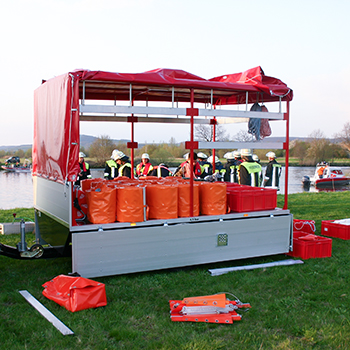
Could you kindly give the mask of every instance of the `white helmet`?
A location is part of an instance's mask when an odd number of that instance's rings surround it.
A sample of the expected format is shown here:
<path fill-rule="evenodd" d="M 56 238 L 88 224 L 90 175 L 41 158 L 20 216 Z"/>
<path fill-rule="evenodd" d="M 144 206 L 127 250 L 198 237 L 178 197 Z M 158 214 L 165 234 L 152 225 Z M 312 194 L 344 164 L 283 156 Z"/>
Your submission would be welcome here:
<path fill-rule="evenodd" d="M 82 152 L 79 152 L 79 158 L 83 158 L 87 156 Z"/>
<path fill-rule="evenodd" d="M 241 156 L 252 156 L 252 152 L 251 149 L 242 149 L 241 152 Z"/>
<path fill-rule="evenodd" d="M 125 154 L 121 151 L 117 150 L 113 150 L 111 158 L 115 160 L 115 161 L 124 157 L 125 157 Z"/>
<path fill-rule="evenodd" d="M 116 159 L 114 158 L 116 158 L 119 151 L 120 150 L 114 149 L 112 152 L 111 157 L 110 158 L 114 160 Z"/>
<path fill-rule="evenodd" d="M 234 159 L 234 157 L 233 152 L 228 152 L 226 153 L 225 153 L 223 157 L 226 159 Z"/>
<path fill-rule="evenodd" d="M 210 163 L 214 162 L 213 161 L 213 156 L 211 156 L 206 160 Z M 218 163 L 219 161 L 219 159 L 216 155 L 215 157 L 215 163 Z"/>
<path fill-rule="evenodd" d="M 188 158 L 190 154 L 191 153 L 187 153 L 183 155 L 184 160 L 185 159 L 189 159 Z"/>
<path fill-rule="evenodd" d="M 238 151 L 234 151 L 232 152 L 233 154 L 234 159 L 235 158 L 239 158 L 241 156 L 241 152 L 237 150 Z"/>
<path fill-rule="evenodd" d="M 197 158 L 203 159 L 207 159 L 208 158 L 207 155 L 202 152 L 200 152 L 197 154 Z"/>
<path fill-rule="evenodd" d="M 253 154 L 252 159 L 256 162 L 260 161 L 259 160 L 259 157 L 255 154 Z"/>
<path fill-rule="evenodd" d="M 147 153 L 143 153 L 141 157 L 141 159 L 146 159 L 150 160 L 149 154 Z"/>
<path fill-rule="evenodd" d="M 266 156 L 266 157 L 271 158 L 276 158 L 276 154 L 273 152 L 271 151 L 267 153 Z"/>

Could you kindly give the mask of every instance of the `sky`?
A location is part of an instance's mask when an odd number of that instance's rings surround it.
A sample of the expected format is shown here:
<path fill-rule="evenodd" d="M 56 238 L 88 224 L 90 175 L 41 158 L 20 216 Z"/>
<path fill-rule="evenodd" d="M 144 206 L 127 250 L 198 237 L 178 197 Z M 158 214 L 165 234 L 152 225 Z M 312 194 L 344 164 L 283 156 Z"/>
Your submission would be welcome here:
<path fill-rule="evenodd" d="M 278 78 L 287 84 L 294 91 L 294 98 L 290 105 L 290 136 L 306 137 L 319 130 L 325 137 L 331 137 L 342 131 L 344 124 L 350 121 L 350 111 L 348 104 L 350 93 L 350 46 L 349 42 L 350 24 L 349 18 L 350 2 L 342 0 L 325 1 L 303 0 L 286 1 L 263 0 L 46 0 L 13 0 L 0 2 L 0 64 L 2 68 L 0 91 L 0 145 L 12 145 L 31 144 L 33 140 L 33 101 L 34 91 L 43 81 L 78 68 L 126 73 L 137 73 L 159 68 L 181 69 L 207 79 L 221 75 L 241 72 L 260 65 L 266 75 Z M 178 141 L 188 140 L 188 126 L 141 125 L 135 126 L 135 140 L 139 142 L 168 142 L 172 136 Z M 125 123 L 108 124 L 81 123 L 81 134 L 97 136 L 107 135 L 114 139 L 130 138 L 130 127 Z M 273 136 L 282 136 L 285 130 L 284 122 L 271 123 Z M 234 135 L 237 129 L 227 129 L 230 136 Z M 244 130 L 248 125 L 240 125 Z"/>

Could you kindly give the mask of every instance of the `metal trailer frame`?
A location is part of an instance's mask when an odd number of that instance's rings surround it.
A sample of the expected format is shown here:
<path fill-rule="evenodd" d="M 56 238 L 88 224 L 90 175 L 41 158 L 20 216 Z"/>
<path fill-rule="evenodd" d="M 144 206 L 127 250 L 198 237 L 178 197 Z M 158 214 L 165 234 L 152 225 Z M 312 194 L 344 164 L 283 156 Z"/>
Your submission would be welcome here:
<path fill-rule="evenodd" d="M 133 84 L 129 84 L 129 105 L 117 105 L 115 100 L 114 105 L 102 104 L 88 104 L 84 93 L 89 80 L 79 80 L 79 106 L 71 106 L 73 114 L 78 114 L 80 121 L 104 121 L 129 122 L 131 126 L 131 141 L 127 144 L 131 151 L 131 161 L 134 168 L 134 149 L 139 146 L 134 140 L 134 123 L 141 122 L 168 123 L 180 123 L 189 124 L 191 129 L 191 140 L 185 143 L 192 160 L 194 149 L 214 149 L 241 148 L 270 149 L 286 149 L 285 200 L 283 209 L 276 208 L 272 210 L 209 216 L 193 217 L 193 208 L 190 217 L 167 220 L 153 220 L 137 223 L 92 224 L 77 226 L 72 222 L 72 212 L 73 190 L 72 182 L 59 183 L 45 177 L 33 176 L 37 243 L 47 243 L 64 254 L 71 248 L 72 252 L 72 272 L 87 277 L 105 276 L 194 265 L 287 253 L 292 249 L 292 224 L 293 218 L 287 207 L 288 198 L 289 100 L 286 101 L 286 112 L 282 112 L 282 97 L 279 98 L 279 113 L 247 111 L 250 92 L 246 92 L 246 111 L 215 109 L 213 102 L 214 89 L 200 90 L 201 94 L 207 94 L 211 108 L 195 108 L 195 88 L 180 89 L 176 86 L 167 87 L 170 95 L 170 107 L 160 107 L 148 106 L 148 101 L 145 97 L 145 106 L 134 106 Z M 286 142 L 255 142 L 251 143 L 203 142 L 194 141 L 194 125 L 199 123 L 213 125 L 245 120 L 252 117 L 286 121 Z M 189 107 L 180 109 L 174 96 L 187 93 Z M 193 204 L 193 175 L 190 180 L 191 186 L 191 204 Z M 94 81 L 90 84 L 107 84 L 106 81 Z"/>

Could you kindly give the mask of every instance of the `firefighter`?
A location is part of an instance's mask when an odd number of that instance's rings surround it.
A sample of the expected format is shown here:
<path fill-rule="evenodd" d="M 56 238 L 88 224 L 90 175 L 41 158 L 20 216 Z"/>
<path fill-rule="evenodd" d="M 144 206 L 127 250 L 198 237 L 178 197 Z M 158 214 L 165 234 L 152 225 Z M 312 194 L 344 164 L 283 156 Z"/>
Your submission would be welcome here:
<path fill-rule="evenodd" d="M 282 170 L 282 168 L 280 164 L 276 161 L 276 157 L 275 153 L 270 151 L 266 155 L 268 158 L 269 162 L 266 168 L 264 182 L 264 187 L 268 187 L 279 188 L 279 180 Z"/>
<path fill-rule="evenodd" d="M 238 169 L 239 179 L 239 184 L 253 186 L 253 187 L 257 187 L 261 185 L 260 180 L 261 180 L 259 175 L 261 172 L 261 165 L 255 162 L 252 158 L 252 153 L 250 149 L 242 149 L 241 151 L 241 155 L 243 162 L 239 165 Z"/>
<path fill-rule="evenodd" d="M 118 169 L 119 167 L 117 163 L 116 162 L 116 158 L 120 151 L 116 149 L 114 149 L 110 158 L 112 158 L 110 160 L 106 161 L 106 164 L 104 172 L 104 178 L 109 179 L 113 179 L 118 176 Z"/>
<path fill-rule="evenodd" d="M 174 176 L 181 176 L 186 178 L 190 178 L 191 177 L 190 164 L 190 153 L 186 153 L 183 157 L 187 160 L 186 161 L 182 163 L 175 173 Z M 201 166 L 200 165 L 197 160 L 197 153 L 193 151 L 193 168 L 194 178 L 198 179 L 199 178 L 201 177 L 203 171 Z"/>
<path fill-rule="evenodd" d="M 137 177 L 138 176 L 146 176 L 150 175 L 153 169 L 153 167 L 150 161 L 150 158 L 148 153 L 143 153 L 141 157 L 141 162 L 137 165 L 136 170 Z"/>
<path fill-rule="evenodd" d="M 129 160 L 129 159 L 130 158 L 123 153 L 124 152 L 118 151 L 116 155 L 115 160 L 118 165 L 118 177 L 119 177 L 123 176 L 131 178 L 131 173 L 132 169 L 131 168 L 131 164 Z"/>
<path fill-rule="evenodd" d="M 79 161 L 80 171 L 77 177 L 77 182 L 76 180 L 75 185 L 80 185 L 80 181 L 85 179 L 89 179 L 92 178 L 89 164 L 83 159 L 87 156 L 82 152 L 79 152 Z"/>
<path fill-rule="evenodd" d="M 241 163 L 241 161 L 237 159 L 240 158 L 240 152 L 236 151 L 232 151 L 234 152 L 229 152 L 224 155 L 224 159 L 225 157 L 227 159 L 227 163 L 225 165 L 225 170 L 224 181 L 234 183 L 238 183 L 238 167 Z"/>
<path fill-rule="evenodd" d="M 217 179 L 219 179 L 222 181 L 224 181 L 224 177 L 226 170 L 225 168 L 217 156 L 215 156 L 215 168 L 214 175 L 218 176 L 217 177 Z M 213 156 L 211 156 L 208 158 L 208 162 L 211 163 L 213 162 Z"/>
<path fill-rule="evenodd" d="M 208 175 L 212 175 L 212 164 L 211 164 L 207 161 L 208 157 L 207 155 L 202 152 L 200 152 L 197 154 L 198 162 L 202 169 L 202 173 L 201 177 L 203 178 Z"/>

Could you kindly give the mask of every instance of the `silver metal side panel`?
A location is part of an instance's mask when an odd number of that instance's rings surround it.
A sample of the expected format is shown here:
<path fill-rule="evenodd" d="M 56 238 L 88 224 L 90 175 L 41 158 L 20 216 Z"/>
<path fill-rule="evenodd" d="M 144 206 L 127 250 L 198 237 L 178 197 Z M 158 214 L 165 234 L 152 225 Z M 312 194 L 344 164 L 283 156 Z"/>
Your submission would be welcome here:
<path fill-rule="evenodd" d="M 64 185 L 50 180 L 35 176 L 33 176 L 34 200 L 34 208 L 45 213 L 50 217 L 54 219 L 59 222 L 65 226 L 69 227 L 70 219 L 71 201 L 70 190 L 69 186 Z"/>
<path fill-rule="evenodd" d="M 96 277 L 177 267 L 194 265 L 206 263 L 285 253 L 289 251 L 291 230 L 292 214 L 277 216 L 251 217 L 230 220 L 186 223 L 163 226 L 129 228 L 87 232 L 72 233 L 72 272 L 76 272 L 85 277 Z"/>

